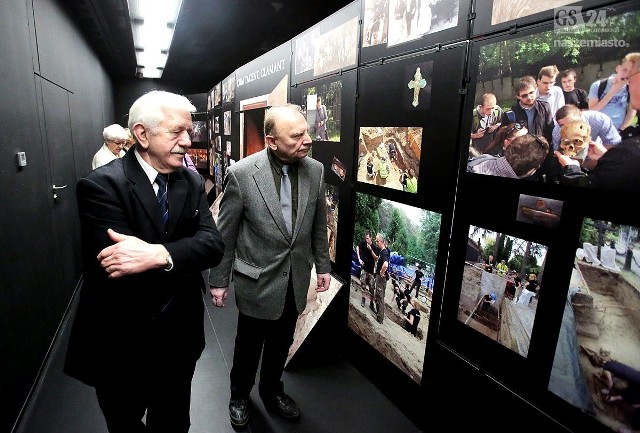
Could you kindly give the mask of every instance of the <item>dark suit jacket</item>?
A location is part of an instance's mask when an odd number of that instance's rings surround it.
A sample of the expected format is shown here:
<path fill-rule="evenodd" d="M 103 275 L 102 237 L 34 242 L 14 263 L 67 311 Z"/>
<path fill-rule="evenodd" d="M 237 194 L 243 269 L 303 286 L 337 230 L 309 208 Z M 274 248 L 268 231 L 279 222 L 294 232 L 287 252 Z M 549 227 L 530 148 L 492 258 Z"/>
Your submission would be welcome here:
<path fill-rule="evenodd" d="M 289 279 L 292 279 L 296 305 L 299 313 L 305 309 L 312 267 L 315 263 L 317 273 L 328 273 L 332 270 L 329 258 L 326 219 L 326 203 L 323 164 L 309 157 L 304 158 L 298 162 L 298 207 L 293 236 L 287 231 L 266 148 L 241 160 L 228 168 L 217 223 L 226 246 L 225 254 L 220 266 L 210 270 L 209 285 L 216 287 L 228 287 L 230 274 L 233 270 L 234 285 L 237 307 L 244 314 L 260 319 L 274 320 L 280 317 L 284 307 Z"/>
<path fill-rule="evenodd" d="M 97 381 L 125 375 L 136 376 L 148 366 L 157 364 L 158 360 L 173 360 L 182 365 L 195 364 L 204 346 L 202 291 L 205 287 L 201 272 L 220 263 L 224 250 L 224 245 L 210 213 L 202 176 L 183 167 L 171 174 L 168 187 L 169 217 L 167 234 L 162 230 L 160 211 L 152 185 L 136 158 L 134 151 L 129 151 L 125 156 L 97 169 L 78 181 L 77 194 L 82 236 L 83 282 L 77 311 L 70 338 L 65 367 L 66 373 L 90 385 L 95 385 Z M 137 237 L 149 243 L 163 243 L 173 258 L 175 267 L 170 271 L 158 269 L 110 280 L 96 258 L 100 251 L 113 243 L 107 235 L 107 228 Z"/>

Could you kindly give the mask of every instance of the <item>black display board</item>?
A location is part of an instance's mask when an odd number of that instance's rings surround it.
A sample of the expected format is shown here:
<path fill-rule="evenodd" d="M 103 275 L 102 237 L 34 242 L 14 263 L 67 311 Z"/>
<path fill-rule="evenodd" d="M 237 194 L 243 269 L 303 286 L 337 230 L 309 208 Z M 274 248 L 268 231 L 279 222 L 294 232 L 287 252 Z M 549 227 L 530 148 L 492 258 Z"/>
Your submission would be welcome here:
<path fill-rule="evenodd" d="M 300 105 L 307 119 L 311 136 L 314 140 L 310 156 L 324 164 L 328 194 L 328 205 L 335 207 L 337 199 L 337 209 L 330 220 L 337 218 L 337 224 L 330 229 L 330 249 L 334 270 L 346 281 L 348 280 L 350 259 L 349 255 L 353 215 L 352 195 L 354 175 L 353 159 L 355 116 L 356 106 L 352 103 L 356 96 L 357 74 L 355 70 L 336 76 L 332 76 L 299 85 L 291 88 L 291 102 Z M 316 102 L 319 96 L 328 114 L 328 140 L 318 138 L 315 129 L 315 122 L 317 114 Z"/>
<path fill-rule="evenodd" d="M 456 126 L 461 108 L 464 65 L 467 45 L 462 43 L 440 50 L 429 50 L 376 65 L 359 68 L 356 134 L 360 135 L 354 166 L 359 167 L 358 190 L 442 213 L 449 213 L 454 199 L 457 173 L 458 139 Z M 404 192 L 400 182 L 400 171 L 393 170 L 383 185 L 378 175 L 375 180 L 365 176 L 368 156 L 373 156 L 375 163 L 381 159 L 377 156 L 386 157 L 389 151 L 385 149 L 381 152 L 376 150 L 385 134 L 408 150 L 400 155 L 395 166 L 403 170 L 413 169 L 417 177 L 417 193 Z M 391 131 L 379 133 L 374 128 L 401 128 L 395 133 Z"/>
<path fill-rule="evenodd" d="M 601 370 L 593 365 L 594 357 L 584 348 L 597 352 L 603 348 L 613 360 L 622 361 L 633 370 L 639 370 L 640 340 L 635 332 L 623 331 L 610 339 L 613 312 L 603 310 L 630 308 L 631 324 L 637 323 L 636 307 L 625 305 L 624 293 L 634 293 L 633 305 L 637 305 L 637 285 L 633 272 L 616 274 L 615 267 L 623 268 L 625 251 L 640 221 L 639 214 L 628 212 L 627 203 L 633 193 L 623 191 L 624 182 L 596 188 L 564 184 L 562 177 L 533 180 L 467 172 L 473 109 L 479 105 L 483 94 L 495 93 L 498 105 L 506 111 L 517 102 L 512 86 L 524 75 L 536 76 L 541 67 L 555 64 L 560 71 L 571 67 L 578 72 L 577 87 L 589 89 L 595 80 L 609 76 L 623 56 L 639 45 L 640 23 L 637 3 L 621 2 L 607 7 L 583 10 L 580 24 L 559 32 L 557 24 L 548 20 L 498 35 L 472 41 L 467 74 L 470 78 L 462 116 L 460 173 L 438 341 L 483 373 L 574 431 L 609 431 L 629 425 L 629 413 L 613 408 L 601 391 L 604 382 L 595 380 L 592 373 Z M 502 260 L 525 281 L 533 273 L 537 280 L 537 290 L 516 290 L 513 296 L 507 287 L 509 273 L 501 276 L 496 266 L 488 273 L 483 266 L 491 253 L 498 264 Z M 618 279 L 630 280 L 632 289 L 611 289 L 609 306 L 601 302 L 601 291 L 621 284 Z M 603 21 L 597 29 L 589 28 L 591 16 L 600 16 Z M 528 17 L 518 23 L 529 23 Z"/>

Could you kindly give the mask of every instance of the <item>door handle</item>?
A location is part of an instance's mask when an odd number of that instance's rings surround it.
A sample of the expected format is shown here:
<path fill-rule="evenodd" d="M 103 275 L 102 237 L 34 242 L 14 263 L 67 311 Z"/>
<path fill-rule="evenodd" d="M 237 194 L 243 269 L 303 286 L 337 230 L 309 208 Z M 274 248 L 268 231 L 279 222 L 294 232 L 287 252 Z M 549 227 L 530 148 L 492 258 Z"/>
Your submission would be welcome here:
<path fill-rule="evenodd" d="M 53 192 L 54 190 L 53 198 L 55 201 L 58 197 L 56 191 L 59 190 L 64 189 L 68 186 L 66 185 L 58 186 L 54 184 L 52 186 Z"/>

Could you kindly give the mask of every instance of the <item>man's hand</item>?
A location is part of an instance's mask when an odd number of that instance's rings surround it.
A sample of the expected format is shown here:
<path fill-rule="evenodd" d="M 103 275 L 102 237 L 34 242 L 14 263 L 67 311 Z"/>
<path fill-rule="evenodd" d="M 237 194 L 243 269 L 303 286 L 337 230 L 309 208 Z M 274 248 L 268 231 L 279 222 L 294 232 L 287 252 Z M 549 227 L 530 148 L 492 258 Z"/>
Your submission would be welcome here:
<path fill-rule="evenodd" d="M 97 258 L 101 265 L 109 275 L 109 278 L 118 278 L 123 276 L 141 273 L 151 269 L 161 268 L 166 265 L 166 258 L 169 253 L 162 244 L 150 244 L 136 237 L 118 233 L 111 229 L 107 229 L 108 236 L 115 242 L 115 244 L 105 248 L 98 254 Z"/>
<path fill-rule="evenodd" d="M 474 139 L 479 139 L 483 137 L 485 133 L 485 129 L 483 128 L 479 128 L 476 133 L 471 133 L 471 138 Z"/>
<path fill-rule="evenodd" d="M 605 146 L 603 144 L 594 142 L 593 141 L 589 143 L 589 145 L 587 155 L 589 159 L 596 160 L 596 161 L 602 157 L 607 150 Z"/>
<path fill-rule="evenodd" d="M 554 153 L 562 167 L 564 167 L 568 165 L 573 165 L 580 166 L 579 162 L 563 154 L 559 151 L 555 151 Z"/>
<path fill-rule="evenodd" d="M 324 274 L 317 274 L 317 283 L 316 292 L 321 292 L 325 291 L 329 289 L 331 279 L 331 275 L 328 273 Z"/>
<path fill-rule="evenodd" d="M 211 286 L 210 288 L 210 292 L 214 306 L 219 307 L 225 307 L 224 301 L 228 298 L 228 292 L 226 287 L 222 288 L 219 288 Z"/>

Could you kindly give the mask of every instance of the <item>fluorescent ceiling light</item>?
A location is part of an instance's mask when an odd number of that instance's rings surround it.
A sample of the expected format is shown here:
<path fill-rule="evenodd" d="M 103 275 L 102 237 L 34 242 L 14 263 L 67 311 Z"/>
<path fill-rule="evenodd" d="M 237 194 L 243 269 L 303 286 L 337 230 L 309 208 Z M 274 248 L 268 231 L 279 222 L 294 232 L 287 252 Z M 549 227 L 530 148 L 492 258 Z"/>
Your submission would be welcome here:
<path fill-rule="evenodd" d="M 182 0 L 128 0 L 129 13 L 131 21 L 138 70 L 144 78 L 161 78 L 168 56 L 173 36 L 175 25 L 181 8 Z"/>

